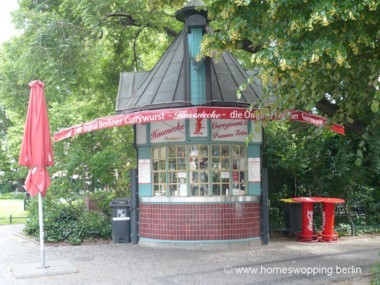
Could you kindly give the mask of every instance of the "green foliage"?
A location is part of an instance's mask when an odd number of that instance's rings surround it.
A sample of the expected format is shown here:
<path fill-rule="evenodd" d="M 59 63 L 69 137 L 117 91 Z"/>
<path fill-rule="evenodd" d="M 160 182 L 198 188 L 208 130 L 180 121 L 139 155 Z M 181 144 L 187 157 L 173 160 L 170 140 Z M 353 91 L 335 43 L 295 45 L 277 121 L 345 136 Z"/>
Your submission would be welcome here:
<path fill-rule="evenodd" d="M 0 225 L 8 224 L 12 223 L 13 224 L 24 224 L 26 219 L 27 214 L 28 213 L 24 211 L 24 201 L 20 199 L 0 199 Z"/>
<path fill-rule="evenodd" d="M 0 89 L 0 142 L 0 165 L 4 175 L 0 177 L 0 184 L 12 182 L 22 185 L 27 169 L 18 167 L 17 163 L 25 120 L 29 92 L 28 83 L 32 80 L 39 79 L 45 83 L 45 95 L 47 99 L 51 132 L 55 133 L 58 129 L 113 114 L 116 98 L 120 71 L 145 70 L 151 69 L 172 39 L 163 29 L 163 23 L 169 27 L 178 30 L 178 22 L 160 11 L 142 10 L 145 4 L 134 1 L 80 1 L 64 0 L 51 2 L 22 0 L 19 8 L 13 15 L 16 26 L 24 31 L 21 35 L 4 44 L 1 48 L 0 59 L 0 78 L 2 82 Z M 50 173 L 55 174 L 52 187 L 59 191 L 80 192 L 106 188 L 121 192 L 125 191 L 129 182 L 128 172 L 135 164 L 135 151 L 133 145 L 133 130 L 129 126 L 111 130 L 106 130 L 54 144 L 55 166 L 50 168 Z"/>
<path fill-rule="evenodd" d="M 15 199 L 23 200 L 25 197 L 25 193 L 15 192 L 8 192 L 0 194 L 0 200 L 4 200 Z"/>
<path fill-rule="evenodd" d="M 380 225 L 360 225 L 354 224 L 354 235 L 372 234 L 376 233 L 380 233 Z M 340 223 L 336 225 L 336 230 L 340 236 L 350 236 L 352 233 L 352 224 L 348 223 Z"/>
<path fill-rule="evenodd" d="M 116 198 L 122 198 L 129 197 L 129 195 L 125 193 L 122 194 L 126 194 L 119 197 L 117 193 L 113 193 L 102 191 L 98 191 L 89 194 L 89 198 L 94 204 L 95 202 L 95 208 L 99 209 L 99 211 L 103 213 L 105 216 L 110 217 L 112 216 L 112 210 L 110 206 L 111 201 Z"/>
<path fill-rule="evenodd" d="M 44 229 L 46 241 L 54 243 L 59 242 L 67 242 L 71 244 L 79 244 L 84 241 L 89 240 L 93 238 L 93 233 L 96 232 L 98 237 L 104 239 L 109 239 L 111 235 L 111 230 L 110 217 L 103 213 L 97 212 L 85 211 L 83 200 L 67 200 L 60 199 L 58 200 L 48 196 L 44 201 L 43 207 Z M 39 224 L 38 203 L 38 199 L 32 199 L 28 207 L 29 214 L 27 220 L 24 231 L 27 234 L 35 236 L 39 236 Z"/>
<path fill-rule="evenodd" d="M 371 285 L 379 285 L 380 283 L 380 263 L 376 263 L 372 268 L 371 271 L 374 275 L 373 280 L 371 280 Z M 380 253 L 379 254 L 380 256 Z"/>
<path fill-rule="evenodd" d="M 10 184 L 3 184 L 1 185 L 0 183 L 0 193 L 3 194 L 9 193 L 12 192 L 12 188 Z"/>
<path fill-rule="evenodd" d="M 339 235 L 340 236 L 347 236 L 351 235 L 351 231 L 352 225 L 348 223 L 341 223 L 337 224 L 335 229 Z"/>
<path fill-rule="evenodd" d="M 380 7 L 376 1 L 316 1 L 241 1 L 205 0 L 214 33 L 204 38 L 203 53 L 211 56 L 229 49 L 250 69 L 257 68 L 267 96 L 277 94 L 279 99 L 273 108 L 295 108 L 313 112 L 317 102 L 325 98 L 338 109 L 332 120 L 342 123 L 352 123 L 360 120 L 366 128 L 364 134 L 360 137 L 348 132 L 346 136 L 337 136 L 325 130 L 298 124 L 267 125 L 264 149 L 265 166 L 269 168 L 271 200 L 276 201 L 280 198 L 298 195 L 330 195 L 345 198 L 350 206 L 365 205 L 367 223 L 379 223 L 380 180 L 380 148 L 379 35 Z M 179 31 L 183 25 L 172 16 L 187 1 L 149 0 L 116 0 L 88 1 L 60 0 L 54 1 L 20 0 L 20 9 L 14 13 L 14 23 L 24 32 L 1 46 L 0 59 L 0 185 L 22 185 L 27 173 L 27 168 L 20 168 L 17 164 L 26 114 L 29 90 L 27 84 L 36 78 L 44 81 L 52 134 L 59 129 L 113 114 L 120 71 L 149 70 L 158 60 L 173 38 L 169 31 Z M 46 218 L 53 221 L 62 219 L 65 229 L 53 223 L 51 239 L 66 238 L 75 243 L 84 236 L 87 230 L 81 222 L 82 203 L 75 204 L 82 194 L 107 189 L 117 197 L 127 197 L 129 189 L 129 170 L 136 165 L 132 127 L 121 127 L 83 135 L 54 144 L 55 165 L 48 170 L 53 177 L 49 193 L 72 202 L 60 203 L 50 198 L 46 200 L 47 212 L 60 208 L 63 215 L 53 212 Z M 35 211 L 28 223 L 31 233 L 37 229 Z"/>
<path fill-rule="evenodd" d="M 269 216 L 269 228 L 272 229 L 279 229 L 284 228 L 283 215 L 283 214 L 279 209 L 278 207 L 273 207 L 270 209 Z"/>
<path fill-rule="evenodd" d="M 312 110 L 321 99 L 326 98 L 337 110 L 333 119 L 343 124 L 352 123 L 359 119 L 367 122 L 369 134 L 377 129 L 380 121 L 379 112 L 379 79 L 380 51 L 378 43 L 379 35 L 380 7 L 378 1 L 367 1 L 355 0 L 334 2 L 325 0 L 299 1 L 217 1 L 205 1 L 209 15 L 213 20 L 210 24 L 216 33 L 207 36 L 203 42 L 203 53 L 210 56 L 225 50 L 242 50 L 247 40 L 251 45 L 245 49 L 252 53 L 251 64 L 260 70 L 259 74 L 267 95 L 276 94 L 279 98 L 279 108 L 284 109 L 300 108 L 307 111 Z"/>
<path fill-rule="evenodd" d="M 380 206 L 379 202 L 380 194 L 378 170 L 378 159 L 380 151 L 376 143 L 364 143 L 366 150 L 361 153 L 362 165 L 358 166 L 354 163 L 357 157 L 357 151 L 363 148 L 362 139 L 358 136 L 353 135 L 339 136 L 325 130 L 296 123 L 278 123 L 267 125 L 263 151 L 264 166 L 268 168 L 269 180 L 269 193 L 272 207 L 281 207 L 280 199 L 296 196 L 316 196 L 339 197 L 345 199 L 345 206 L 348 219 L 340 222 L 347 223 L 353 222 L 357 225 L 363 225 L 380 224 Z"/>

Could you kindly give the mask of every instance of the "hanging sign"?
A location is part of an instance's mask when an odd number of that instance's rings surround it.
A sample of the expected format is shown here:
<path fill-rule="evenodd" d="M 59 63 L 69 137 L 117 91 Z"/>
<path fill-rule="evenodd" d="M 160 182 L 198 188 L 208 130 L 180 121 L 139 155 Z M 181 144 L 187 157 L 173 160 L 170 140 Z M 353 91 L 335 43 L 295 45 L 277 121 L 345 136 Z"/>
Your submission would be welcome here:
<path fill-rule="evenodd" d="M 211 132 L 213 141 L 234 141 L 243 142 L 247 139 L 248 135 L 248 127 L 247 120 L 212 120 L 211 125 Z"/>
<path fill-rule="evenodd" d="M 157 122 L 177 120 L 193 119 L 232 120 L 285 120 L 298 121 L 312 124 L 318 126 L 325 126 L 328 119 L 301 111 L 290 110 L 275 114 L 264 114 L 258 109 L 254 109 L 250 110 L 245 108 L 221 107 L 190 107 L 188 108 L 179 108 L 169 109 L 151 110 L 117 115 L 95 119 L 95 120 L 70 127 L 59 131 L 54 134 L 54 139 L 56 142 L 76 135 L 90 132 L 102 129 L 152 122 Z M 333 124 L 326 127 L 339 134 L 344 134 L 344 127 L 336 124 Z"/>
<path fill-rule="evenodd" d="M 179 121 L 156 122 L 151 123 L 150 132 L 150 142 L 153 143 L 172 142 L 185 141 L 186 137 L 185 124 L 185 120 L 177 120 Z"/>

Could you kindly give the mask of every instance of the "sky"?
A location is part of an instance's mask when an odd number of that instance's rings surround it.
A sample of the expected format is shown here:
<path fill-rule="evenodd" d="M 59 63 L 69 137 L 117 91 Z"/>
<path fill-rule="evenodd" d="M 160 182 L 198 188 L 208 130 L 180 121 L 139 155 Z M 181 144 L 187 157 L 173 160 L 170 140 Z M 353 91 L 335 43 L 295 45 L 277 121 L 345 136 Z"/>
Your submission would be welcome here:
<path fill-rule="evenodd" d="M 16 34 L 16 31 L 11 22 L 11 17 L 10 12 L 17 9 L 18 8 L 18 4 L 17 0 L 0 0 L 0 44 L 9 39 L 11 36 Z"/>

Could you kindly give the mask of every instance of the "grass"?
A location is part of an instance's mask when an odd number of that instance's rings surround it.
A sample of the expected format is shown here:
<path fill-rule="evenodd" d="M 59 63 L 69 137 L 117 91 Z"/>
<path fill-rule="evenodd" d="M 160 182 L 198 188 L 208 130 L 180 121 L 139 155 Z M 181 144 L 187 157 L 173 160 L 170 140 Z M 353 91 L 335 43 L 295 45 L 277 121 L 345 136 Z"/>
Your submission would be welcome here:
<path fill-rule="evenodd" d="M 371 272 L 374 273 L 374 277 L 372 281 L 371 279 L 371 285 L 380 285 L 380 263 L 377 263 L 372 267 Z M 380 256 L 380 253 L 379 254 Z"/>
<path fill-rule="evenodd" d="M 25 223 L 26 219 L 27 213 L 24 209 L 24 201 L 19 199 L 8 199 L 6 200 L 0 200 L 0 225 L 9 224 L 10 222 L 10 215 L 12 215 L 12 224 L 20 224 Z M 22 218 L 17 218 L 19 217 L 24 217 Z"/>

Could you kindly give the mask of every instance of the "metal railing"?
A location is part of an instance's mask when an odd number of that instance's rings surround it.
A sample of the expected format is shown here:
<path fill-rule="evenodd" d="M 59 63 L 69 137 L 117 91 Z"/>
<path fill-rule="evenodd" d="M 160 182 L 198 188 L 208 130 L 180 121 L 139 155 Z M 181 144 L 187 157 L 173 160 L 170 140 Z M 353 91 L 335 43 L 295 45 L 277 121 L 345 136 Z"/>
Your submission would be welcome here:
<path fill-rule="evenodd" d="M 12 213 L 11 215 L 10 213 L 9 218 L 0 218 L 0 220 L 9 220 L 9 224 L 12 224 L 13 222 L 13 220 L 18 219 L 24 219 L 28 218 L 26 216 L 20 217 L 16 217 L 12 216 Z"/>

